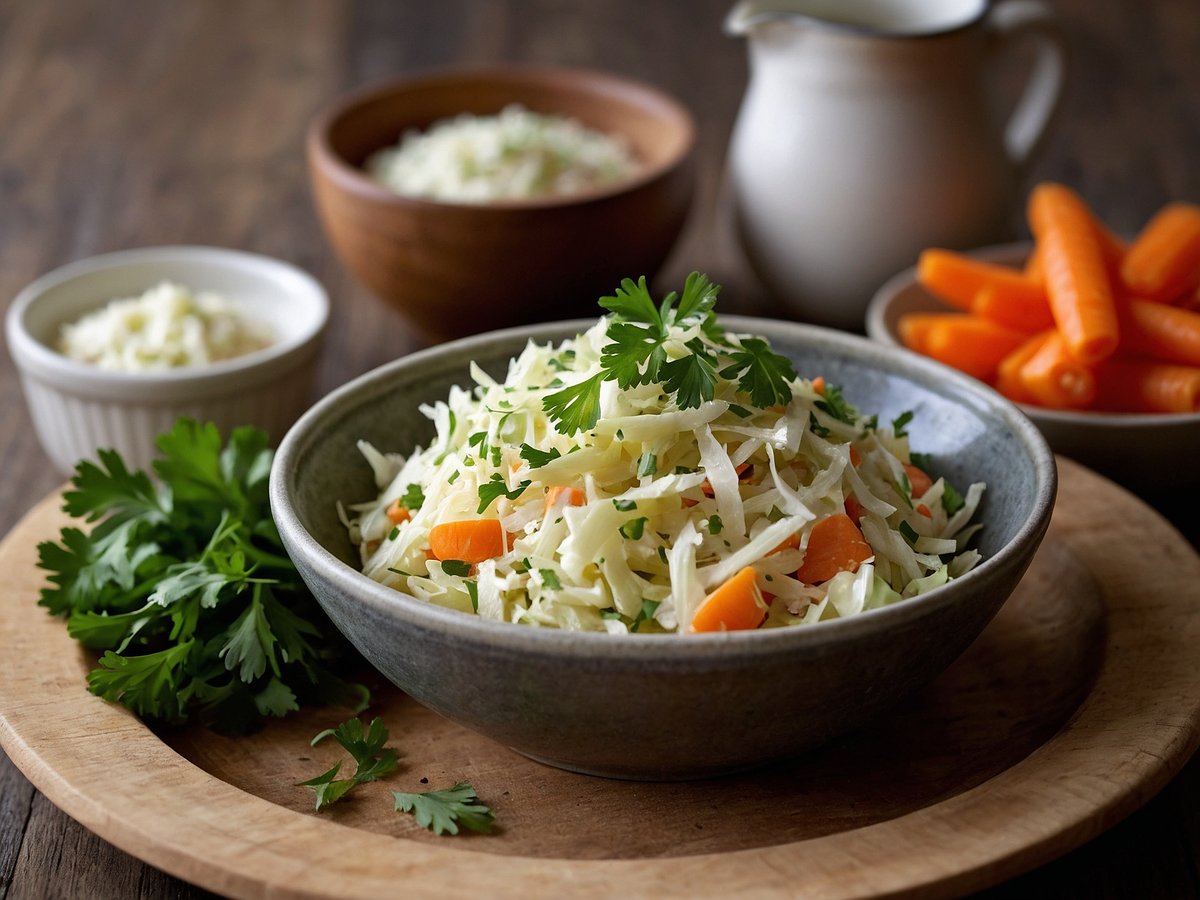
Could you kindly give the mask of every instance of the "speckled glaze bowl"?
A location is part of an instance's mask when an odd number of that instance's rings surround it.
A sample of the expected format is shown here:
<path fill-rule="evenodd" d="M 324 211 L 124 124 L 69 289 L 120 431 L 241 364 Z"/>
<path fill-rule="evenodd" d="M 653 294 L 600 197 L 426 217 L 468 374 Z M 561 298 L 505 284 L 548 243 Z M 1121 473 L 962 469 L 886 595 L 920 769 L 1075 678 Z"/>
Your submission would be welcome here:
<path fill-rule="evenodd" d="M 730 317 L 723 324 L 732 330 L 765 334 L 805 377 L 823 375 L 863 409 L 888 420 L 911 408 L 914 447 L 931 455 L 935 470 L 960 484 L 982 479 L 988 484 L 978 545 L 986 559 L 964 577 L 923 596 L 850 618 L 803 628 L 701 635 L 617 635 L 563 632 L 488 621 L 432 605 L 389 589 L 360 574 L 336 504 L 370 500 L 376 492 L 370 469 L 354 445 L 362 438 L 382 449 L 406 452 L 433 434 L 418 405 L 445 396 L 452 384 L 468 385 L 469 360 L 500 378 L 526 340 L 556 341 L 585 329 L 589 322 L 560 323 L 469 338 L 409 356 L 364 375 L 324 398 L 295 424 L 280 446 L 271 480 L 271 506 L 288 551 L 332 620 L 381 672 L 427 707 L 536 759 L 575 771 L 625 778 L 680 779 L 714 775 L 788 757 L 854 728 L 934 678 L 972 642 L 1010 594 L 1026 569 L 1049 523 L 1056 487 L 1056 466 L 1046 443 L 1028 420 L 998 395 L 941 365 L 854 336 L 796 324 Z"/>

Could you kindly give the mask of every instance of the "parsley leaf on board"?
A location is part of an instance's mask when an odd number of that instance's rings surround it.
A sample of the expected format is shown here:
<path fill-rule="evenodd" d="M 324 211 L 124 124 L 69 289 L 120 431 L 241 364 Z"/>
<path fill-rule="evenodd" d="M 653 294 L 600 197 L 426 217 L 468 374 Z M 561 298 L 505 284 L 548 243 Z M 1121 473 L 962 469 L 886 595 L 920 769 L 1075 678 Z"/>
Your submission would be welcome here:
<path fill-rule="evenodd" d="M 474 788 L 468 782 L 459 782 L 449 789 L 419 793 L 393 792 L 396 811 L 412 813 L 417 824 L 439 835 L 446 833 L 458 835 L 460 825 L 472 831 L 483 833 L 490 833 L 495 817 L 490 807 L 479 802 Z"/>
<path fill-rule="evenodd" d="M 388 739 L 388 732 L 380 718 L 373 719 L 366 731 L 358 718 L 353 718 L 334 728 L 322 731 L 311 740 L 310 745 L 315 746 L 327 737 L 332 737 L 356 762 L 355 772 L 347 779 L 339 779 L 342 761 L 323 773 L 298 785 L 312 788 L 316 796 L 315 808 L 318 812 L 340 799 L 358 785 L 379 779 L 396 770 L 398 766 L 396 750 L 384 746 Z"/>
<path fill-rule="evenodd" d="M 157 484 L 144 472 L 130 472 L 116 452 L 101 450 L 97 462 L 81 461 L 64 496 L 64 511 L 93 525 L 89 532 L 70 525 L 38 547 L 39 565 L 48 575 L 38 603 L 67 620 L 68 633 L 102 656 L 87 680 L 91 692 L 122 704 L 144 718 L 179 724 L 193 718 L 221 732 L 240 733 L 255 729 L 265 717 L 291 713 L 301 702 L 332 703 L 361 710 L 369 698 L 365 687 L 344 681 L 330 666 L 355 657 L 309 593 L 286 554 L 270 514 L 267 489 L 272 457 L 265 433 L 253 428 L 235 428 L 224 446 L 217 427 L 184 418 L 158 437 Z"/>

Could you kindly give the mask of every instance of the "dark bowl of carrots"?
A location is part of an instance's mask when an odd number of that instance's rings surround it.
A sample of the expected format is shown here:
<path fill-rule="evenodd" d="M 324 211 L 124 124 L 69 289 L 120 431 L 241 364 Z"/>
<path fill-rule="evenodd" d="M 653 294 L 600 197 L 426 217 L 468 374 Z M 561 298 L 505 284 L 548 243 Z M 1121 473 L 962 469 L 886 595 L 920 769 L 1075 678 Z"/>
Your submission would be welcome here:
<path fill-rule="evenodd" d="M 361 441 L 402 454 L 429 444 L 433 428 L 418 408 L 446 396 L 451 385 L 469 385 L 471 363 L 498 379 L 529 340 L 556 343 L 593 324 L 580 321 L 506 330 L 433 347 L 368 372 L 319 401 L 285 437 L 275 458 L 270 485 L 272 512 L 288 551 L 309 587 L 338 627 L 377 669 L 422 704 L 531 758 L 572 770 L 622 778 L 672 780 L 716 775 L 788 758 L 866 723 L 937 677 L 979 634 L 1019 583 L 1049 524 L 1056 488 L 1054 456 L 1038 431 L 1016 408 L 980 384 L 925 359 L 856 336 L 795 323 L 731 317 L 721 319 L 730 330 L 761 335 L 796 364 L 798 375 L 840 385 L 845 397 L 887 422 L 911 412 L 908 440 L 927 457 L 930 471 L 962 484 L 987 482 L 976 520 L 983 526 L 973 542 L 983 558 L 976 567 L 935 590 L 845 619 L 793 627 L 699 633 L 613 634 L 512 624 L 437 606 L 367 577 L 338 508 L 377 496 L 379 488 L 357 445 Z"/>
<path fill-rule="evenodd" d="M 916 266 L 894 277 L 878 291 L 867 313 L 867 332 L 873 339 L 913 350 L 984 381 L 1016 404 L 1034 421 L 1054 449 L 1138 491 L 1177 487 L 1200 481 L 1200 283 L 1200 206 L 1179 202 L 1166 205 L 1129 241 L 1114 235 L 1070 188 L 1047 182 L 1034 188 L 1029 198 L 1029 221 L 1034 241 L 978 249 L 967 254 L 933 247 L 921 253 Z"/>

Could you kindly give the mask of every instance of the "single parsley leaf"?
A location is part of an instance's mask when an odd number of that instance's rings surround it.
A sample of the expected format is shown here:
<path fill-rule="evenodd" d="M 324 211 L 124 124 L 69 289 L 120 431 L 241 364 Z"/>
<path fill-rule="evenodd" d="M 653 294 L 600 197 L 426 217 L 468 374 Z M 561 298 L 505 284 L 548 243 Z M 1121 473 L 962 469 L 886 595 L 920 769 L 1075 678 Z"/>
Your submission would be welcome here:
<path fill-rule="evenodd" d="M 401 505 L 410 511 L 414 512 L 420 509 L 424 502 L 424 496 L 423 491 L 419 484 L 411 483 L 406 488 L 400 499 Z"/>
<path fill-rule="evenodd" d="M 412 813 L 417 824 L 439 835 L 447 833 L 457 836 L 460 826 L 479 833 L 489 833 L 496 817 L 489 807 L 479 802 L 474 788 L 468 782 L 459 782 L 449 789 L 419 793 L 393 792 L 396 811 Z"/>
<path fill-rule="evenodd" d="M 517 499 L 531 483 L 529 479 L 519 483 L 517 487 L 509 490 L 501 474 L 497 473 L 492 475 L 491 480 L 478 486 L 478 494 L 480 502 L 477 512 L 481 514 L 497 499 L 502 496 L 512 500 Z"/>
<path fill-rule="evenodd" d="M 465 577 L 470 574 L 471 564 L 461 560 L 448 559 L 441 561 L 441 566 L 444 573 L 448 575 L 459 577 Z"/>
<path fill-rule="evenodd" d="M 556 572 L 551 569 L 540 568 L 538 571 L 546 588 L 553 590 L 561 590 L 562 586 L 559 578 Z"/>
<path fill-rule="evenodd" d="M 719 515 L 714 514 L 708 519 L 706 524 L 710 534 L 715 535 L 721 533 L 723 527 L 723 523 Z"/>
<path fill-rule="evenodd" d="M 335 728 L 320 731 L 310 742 L 313 747 L 330 736 L 355 760 L 355 772 L 348 779 L 337 779 L 342 763 L 340 762 L 322 774 L 299 784 L 313 789 L 316 796 L 315 809 L 319 811 L 340 799 L 358 785 L 377 780 L 396 770 L 398 763 L 396 750 L 385 747 L 389 733 L 379 717 L 373 719 L 365 731 L 359 718 L 350 719 Z"/>
<path fill-rule="evenodd" d="M 648 520 L 648 517 L 640 517 L 626 521 L 620 526 L 619 531 L 622 536 L 628 539 L 637 540 L 643 536 L 645 526 Z"/>
<path fill-rule="evenodd" d="M 907 437 L 907 426 L 913 419 L 914 415 L 912 411 L 908 410 L 901 413 L 892 423 L 893 432 L 896 438 L 900 438 Z"/>
<path fill-rule="evenodd" d="M 796 379 L 797 375 L 790 361 L 785 357 L 772 351 L 768 343 L 761 338 L 747 337 L 741 340 L 741 349 L 729 353 L 732 363 L 720 371 L 721 377 L 731 379 L 737 378 L 739 390 L 749 395 L 754 406 L 764 409 L 777 404 L 786 404 L 792 400 L 791 382 Z"/>
<path fill-rule="evenodd" d="M 815 406 L 835 419 L 844 423 L 853 425 L 858 420 L 858 410 L 846 400 L 840 387 L 836 385 L 827 384 L 822 398 L 814 402 Z"/>
<path fill-rule="evenodd" d="M 544 397 L 543 402 L 544 411 L 555 424 L 561 433 L 568 436 L 580 431 L 587 431 L 593 428 L 598 420 L 600 409 L 600 386 L 605 373 L 597 373 L 596 375 Z"/>
<path fill-rule="evenodd" d="M 953 516 L 965 506 L 965 499 L 948 481 L 944 481 L 941 501 L 944 509 L 948 516 Z"/>
<path fill-rule="evenodd" d="M 549 451 L 542 451 L 535 448 L 526 443 L 522 443 L 520 451 L 521 458 L 528 462 L 531 468 L 539 468 L 544 466 L 552 461 L 561 457 L 561 453 L 557 448 L 553 448 Z"/>

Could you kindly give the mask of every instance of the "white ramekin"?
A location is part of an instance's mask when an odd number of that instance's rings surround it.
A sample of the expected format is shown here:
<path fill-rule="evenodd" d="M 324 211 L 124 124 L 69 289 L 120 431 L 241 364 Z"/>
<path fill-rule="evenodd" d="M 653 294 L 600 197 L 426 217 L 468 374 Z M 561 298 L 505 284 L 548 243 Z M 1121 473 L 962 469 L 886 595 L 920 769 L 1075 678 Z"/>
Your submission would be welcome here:
<path fill-rule="evenodd" d="M 51 462 L 66 474 L 83 458 L 95 458 L 98 448 L 116 448 L 130 467 L 146 468 L 155 455 L 154 438 L 182 415 L 215 423 L 224 434 L 237 425 L 262 427 L 276 443 L 311 401 L 315 363 L 329 315 L 329 298 L 321 285 L 304 271 L 276 259 L 229 249 L 191 246 L 163 246 L 116 252 L 74 262 L 48 273 L 25 288 L 11 304 L 5 320 L 9 351 L 16 364 L 36 431 Z M 115 298 L 140 295 L 163 280 L 172 280 L 193 290 L 217 292 L 269 329 L 276 338 L 268 347 L 244 356 L 201 367 L 144 373 L 109 372 L 68 358 L 54 349 L 61 326 Z"/>

